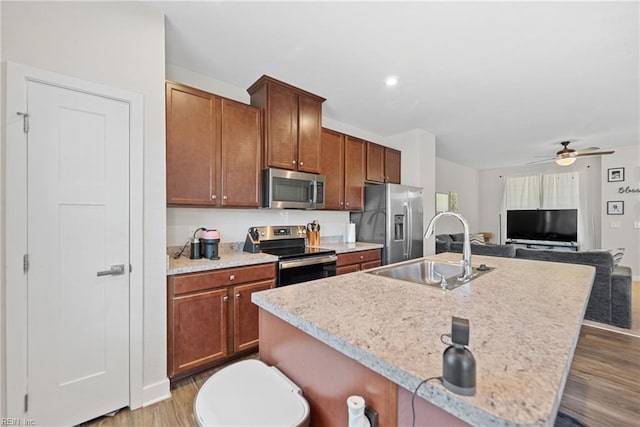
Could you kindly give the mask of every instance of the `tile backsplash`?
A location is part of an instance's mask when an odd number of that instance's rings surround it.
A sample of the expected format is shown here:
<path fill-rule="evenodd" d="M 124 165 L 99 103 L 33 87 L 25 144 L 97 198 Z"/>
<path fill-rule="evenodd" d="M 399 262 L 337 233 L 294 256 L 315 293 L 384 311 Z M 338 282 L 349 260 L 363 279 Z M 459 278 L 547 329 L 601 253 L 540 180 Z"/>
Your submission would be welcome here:
<path fill-rule="evenodd" d="M 349 212 L 337 211 L 262 209 L 237 209 L 169 207 L 167 211 L 167 246 L 182 246 L 192 235 L 194 230 L 200 227 L 219 230 L 221 235 L 221 243 L 244 242 L 248 228 L 252 226 L 279 225 L 304 225 L 314 220 L 318 220 L 321 225 L 321 237 L 326 236 L 343 236 L 345 231 L 345 224 L 349 222 Z"/>

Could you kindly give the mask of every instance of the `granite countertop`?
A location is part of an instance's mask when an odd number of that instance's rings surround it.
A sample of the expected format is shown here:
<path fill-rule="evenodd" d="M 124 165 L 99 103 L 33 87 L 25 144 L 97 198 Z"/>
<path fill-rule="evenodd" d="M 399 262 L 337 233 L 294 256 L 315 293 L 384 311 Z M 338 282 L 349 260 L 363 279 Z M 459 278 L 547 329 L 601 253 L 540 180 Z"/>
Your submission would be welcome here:
<path fill-rule="evenodd" d="M 254 254 L 235 250 L 220 250 L 219 254 L 220 260 L 211 260 L 204 258 L 196 260 L 192 260 L 188 257 L 182 256 L 176 259 L 171 256 L 168 257 L 167 276 L 187 273 L 191 273 L 233 267 L 238 267 L 263 263 L 278 262 L 278 256 L 261 253 Z"/>
<path fill-rule="evenodd" d="M 167 275 L 174 275 L 212 270 L 224 268 L 237 267 L 263 263 L 278 262 L 278 256 L 261 253 L 254 254 L 242 251 L 242 244 L 236 243 L 230 244 L 220 244 L 220 260 L 211 260 L 207 259 L 191 260 L 188 255 L 183 255 L 176 259 L 172 256 L 181 247 L 171 247 L 167 249 L 168 254 Z M 336 254 L 382 248 L 383 245 L 379 244 L 357 242 L 353 243 L 329 242 L 326 243 L 322 242 L 318 247 L 337 251 Z"/>
<path fill-rule="evenodd" d="M 321 242 L 317 247 L 331 250 L 335 250 L 337 255 L 338 254 L 368 250 L 375 249 L 379 249 L 383 247 L 383 244 L 369 243 L 360 242 L 348 243 L 341 242 L 331 243 L 327 243 Z"/>
<path fill-rule="evenodd" d="M 477 425 L 553 425 L 573 356 L 596 269 L 589 266 L 481 256 L 472 256 L 474 266 L 484 263 L 497 269 L 453 290 L 445 290 L 361 272 L 255 293 L 251 300 L 262 308 L 412 392 L 422 379 L 442 375 L 442 354 L 446 347 L 440 340 L 440 334 L 451 332 L 451 316 L 470 319 L 470 349 L 476 358 L 476 396 L 460 396 L 447 391 L 440 383 L 433 381 L 421 387 L 418 395 L 466 422 Z M 445 253 L 427 258 L 460 261 L 460 254 Z"/>

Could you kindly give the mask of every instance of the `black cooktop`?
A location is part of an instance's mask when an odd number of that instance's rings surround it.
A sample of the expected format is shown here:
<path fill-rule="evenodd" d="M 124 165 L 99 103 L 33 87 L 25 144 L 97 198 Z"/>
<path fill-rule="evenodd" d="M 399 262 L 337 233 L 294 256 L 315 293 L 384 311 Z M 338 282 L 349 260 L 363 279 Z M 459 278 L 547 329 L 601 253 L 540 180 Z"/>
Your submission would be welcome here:
<path fill-rule="evenodd" d="M 335 255 L 335 251 L 331 250 L 314 247 L 296 246 L 298 247 L 285 247 L 263 248 L 262 247 L 261 252 L 266 253 L 277 256 L 281 259 L 301 258 L 306 257 L 321 255 Z"/>

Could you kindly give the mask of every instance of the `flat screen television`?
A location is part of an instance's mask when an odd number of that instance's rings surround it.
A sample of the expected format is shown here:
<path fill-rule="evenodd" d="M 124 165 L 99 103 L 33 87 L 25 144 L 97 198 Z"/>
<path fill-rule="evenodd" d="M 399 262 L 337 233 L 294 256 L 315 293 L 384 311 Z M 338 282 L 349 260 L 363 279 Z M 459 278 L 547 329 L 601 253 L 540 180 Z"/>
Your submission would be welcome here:
<path fill-rule="evenodd" d="M 570 242 L 577 242 L 577 209 L 539 209 L 537 210 L 511 210 L 507 211 L 507 239 L 516 240 L 536 240 Z"/>

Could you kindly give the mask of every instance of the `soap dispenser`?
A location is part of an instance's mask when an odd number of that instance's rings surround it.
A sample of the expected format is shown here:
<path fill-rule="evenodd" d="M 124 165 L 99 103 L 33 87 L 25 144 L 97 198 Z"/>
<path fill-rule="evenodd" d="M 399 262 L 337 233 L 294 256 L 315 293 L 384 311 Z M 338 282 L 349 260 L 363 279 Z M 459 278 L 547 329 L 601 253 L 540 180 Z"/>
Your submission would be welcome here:
<path fill-rule="evenodd" d="M 469 320 L 453 316 L 452 319 L 451 344 L 444 352 L 443 357 L 443 377 L 442 379 L 444 387 L 456 394 L 467 396 L 471 396 L 475 394 L 476 390 L 476 363 L 472 353 L 466 346 L 469 342 Z M 448 335 L 444 333 L 443 337 Z"/>

